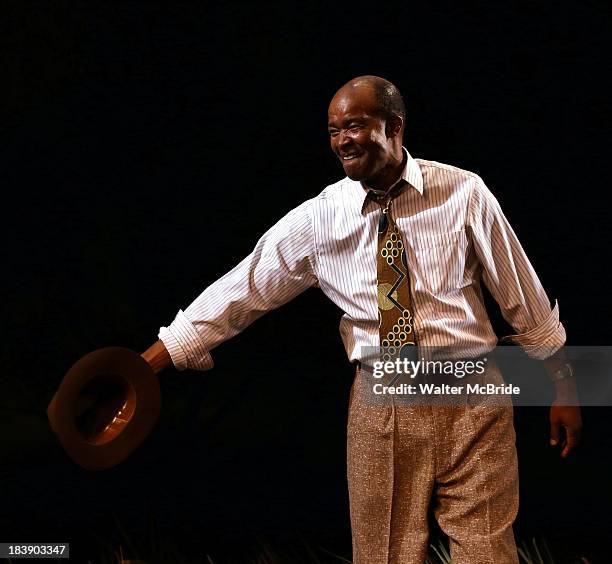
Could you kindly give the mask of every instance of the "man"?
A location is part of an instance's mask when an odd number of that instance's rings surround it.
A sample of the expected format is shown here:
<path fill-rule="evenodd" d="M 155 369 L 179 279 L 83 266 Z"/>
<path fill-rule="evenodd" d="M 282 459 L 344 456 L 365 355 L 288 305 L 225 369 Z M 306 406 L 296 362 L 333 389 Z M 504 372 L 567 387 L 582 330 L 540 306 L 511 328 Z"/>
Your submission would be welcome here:
<path fill-rule="evenodd" d="M 171 326 L 160 328 L 159 341 L 142 354 L 156 372 L 168 366 L 206 370 L 214 365 L 209 351 L 246 328 L 253 320 L 316 285 L 345 312 L 339 328 L 350 361 L 358 366 L 349 409 L 347 463 L 355 564 L 424 562 L 427 543 L 427 510 L 431 501 L 442 529 L 449 535 L 454 562 L 518 562 L 511 528 L 518 504 L 517 469 L 511 408 L 455 408 L 448 406 L 369 406 L 358 391 L 365 348 L 386 345 L 381 330 L 384 318 L 398 308 L 398 342 L 426 346 L 461 346 L 476 356 L 491 350 L 497 342 L 484 307 L 479 283 L 482 278 L 517 334 L 508 337 L 536 358 L 550 357 L 566 341 L 564 330 L 524 252 L 491 193 L 477 175 L 448 165 L 412 158 L 402 145 L 406 111 L 396 86 L 379 77 L 365 76 L 352 79 L 337 92 L 329 105 L 328 122 L 331 146 L 348 176 L 288 213 L 261 238 L 252 253 L 227 274 L 207 288 L 185 311 L 179 311 Z M 552 440 L 560 442 L 559 427 L 567 429 L 562 455 L 567 456 L 577 443 L 580 426 L 579 408 L 563 406 L 575 389 L 571 378 L 563 378 L 564 360 L 558 357 L 546 363 L 556 380 L 558 402 L 551 408 Z M 402 283 L 390 288 L 381 283 L 385 262 L 397 268 Z M 380 247 L 382 234 L 392 228 L 388 257 Z"/>

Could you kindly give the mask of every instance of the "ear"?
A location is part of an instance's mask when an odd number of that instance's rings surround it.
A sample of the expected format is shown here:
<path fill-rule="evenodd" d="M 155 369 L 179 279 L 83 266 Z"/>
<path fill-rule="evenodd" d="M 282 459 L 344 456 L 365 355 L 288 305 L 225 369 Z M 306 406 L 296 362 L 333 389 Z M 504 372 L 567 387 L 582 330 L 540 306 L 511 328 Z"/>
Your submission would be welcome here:
<path fill-rule="evenodd" d="M 403 119 L 399 116 L 395 115 L 397 116 L 393 116 L 386 121 L 385 129 L 386 135 L 389 138 L 398 136 L 401 133 L 403 125 Z"/>

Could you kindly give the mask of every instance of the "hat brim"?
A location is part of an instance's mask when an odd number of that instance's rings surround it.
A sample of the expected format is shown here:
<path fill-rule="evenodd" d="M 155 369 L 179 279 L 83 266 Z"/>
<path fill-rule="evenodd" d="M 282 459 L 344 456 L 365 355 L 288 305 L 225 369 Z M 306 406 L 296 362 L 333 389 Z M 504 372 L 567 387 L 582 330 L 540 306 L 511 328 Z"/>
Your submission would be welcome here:
<path fill-rule="evenodd" d="M 161 406 L 161 396 L 158 380 L 151 367 L 137 352 L 121 347 L 110 347 L 91 352 L 75 363 L 66 374 L 48 409 L 50 424 L 70 458 L 79 465 L 89 470 L 102 470 L 115 466 L 127 458 L 143 441 L 150 433 L 159 417 Z"/>

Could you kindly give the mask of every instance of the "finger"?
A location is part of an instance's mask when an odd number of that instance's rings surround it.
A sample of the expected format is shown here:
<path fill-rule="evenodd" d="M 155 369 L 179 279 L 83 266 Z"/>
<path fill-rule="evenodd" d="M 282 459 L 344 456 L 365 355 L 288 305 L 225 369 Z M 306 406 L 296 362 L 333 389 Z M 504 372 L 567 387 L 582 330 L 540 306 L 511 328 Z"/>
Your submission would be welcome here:
<path fill-rule="evenodd" d="M 580 440 L 579 433 L 576 429 L 570 428 L 566 428 L 566 432 L 567 438 L 566 444 L 562 451 L 561 456 L 564 457 L 568 456 L 578 445 Z"/>
<path fill-rule="evenodd" d="M 550 445 L 554 446 L 558 445 L 560 440 L 560 432 L 561 426 L 559 422 L 555 420 L 551 420 L 551 424 Z"/>

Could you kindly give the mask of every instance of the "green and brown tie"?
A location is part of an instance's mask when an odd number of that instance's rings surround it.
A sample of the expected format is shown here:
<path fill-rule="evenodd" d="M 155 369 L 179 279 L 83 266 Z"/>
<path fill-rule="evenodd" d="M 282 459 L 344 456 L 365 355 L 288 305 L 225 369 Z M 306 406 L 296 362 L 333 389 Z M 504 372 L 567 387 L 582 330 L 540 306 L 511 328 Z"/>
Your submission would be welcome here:
<path fill-rule="evenodd" d="M 377 276 L 377 285 L 380 343 L 383 362 L 403 355 L 402 348 L 416 345 L 414 326 L 414 311 L 410 294 L 410 284 L 406 252 L 400 231 L 392 217 L 392 202 L 408 184 L 405 180 L 401 180 L 387 192 L 369 190 L 369 197 L 380 205 L 382 210 L 378 227 Z"/>

